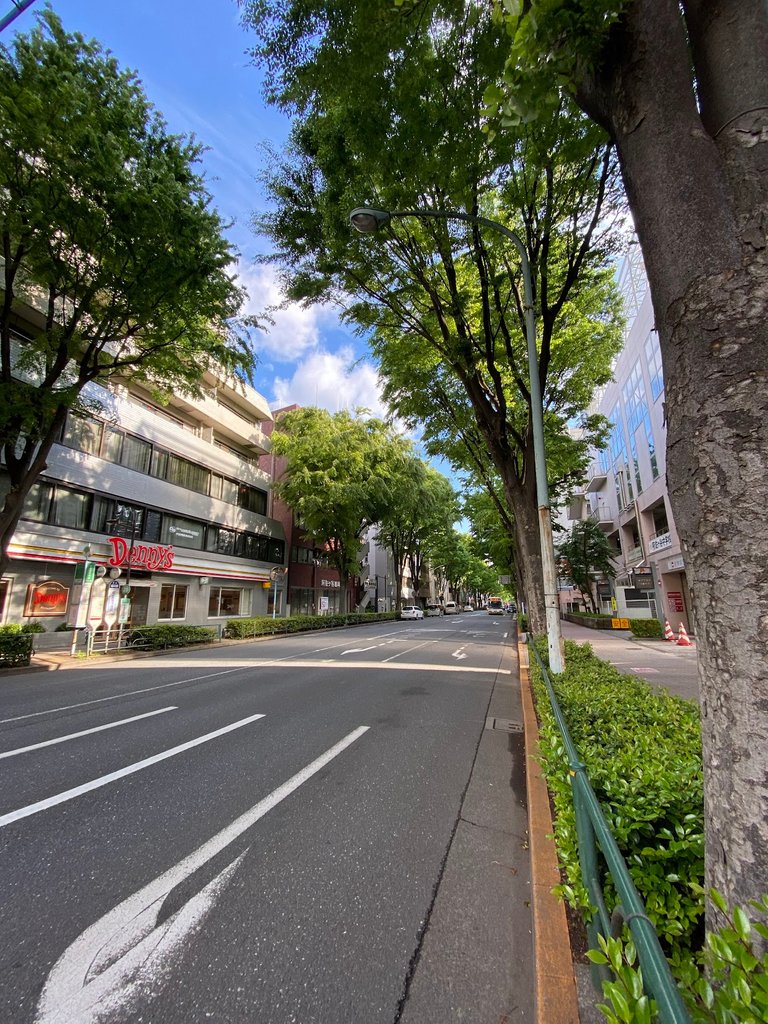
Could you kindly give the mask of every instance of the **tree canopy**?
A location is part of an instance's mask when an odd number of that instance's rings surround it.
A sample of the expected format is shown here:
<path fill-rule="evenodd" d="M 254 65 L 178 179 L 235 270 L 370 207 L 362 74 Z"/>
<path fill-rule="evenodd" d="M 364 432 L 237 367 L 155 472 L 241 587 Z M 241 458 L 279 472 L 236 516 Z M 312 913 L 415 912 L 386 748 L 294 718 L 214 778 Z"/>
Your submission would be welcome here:
<path fill-rule="evenodd" d="M 549 124 L 489 138 L 483 131 L 482 94 L 487 78 L 501 75 L 504 60 L 502 27 L 475 3 L 430 5 L 430 17 L 415 21 L 396 19 L 382 49 L 379 35 L 392 10 L 383 2 L 366 7 L 295 2 L 276 10 L 268 4 L 246 4 L 246 18 L 262 39 L 256 56 L 266 68 L 271 98 L 297 114 L 289 153 L 274 162 L 266 184 L 275 209 L 256 219 L 256 227 L 270 237 L 288 295 L 294 299 L 344 302 L 346 320 L 369 338 L 387 376 L 389 353 L 400 350 L 404 380 L 413 358 L 422 382 L 437 365 L 457 382 L 500 480 L 514 523 L 522 573 L 535 624 L 543 628 L 543 595 L 520 261 L 505 238 L 450 219 L 452 210 L 488 218 L 515 230 L 524 239 L 533 269 L 539 340 L 539 370 L 551 432 L 561 432 L 566 420 L 583 414 L 595 386 L 609 378 L 611 359 L 619 344 L 618 316 L 608 258 L 615 168 L 604 135 L 565 103 Z M 394 220 L 381 242 L 350 238 L 347 213 L 361 202 L 394 210 L 426 209 L 439 218 Z"/>
<path fill-rule="evenodd" d="M 233 280 L 234 254 L 198 169 L 201 146 L 170 133 L 144 94 L 134 74 L 123 70 L 98 43 L 64 31 L 57 17 L 47 9 L 30 34 L 17 36 L 12 48 L 0 47 L 0 226 L 2 237 L 2 293 L 0 309 L 0 441 L 10 486 L 0 518 L 1 562 L 21 511 L 25 495 L 45 467 L 46 458 L 69 409 L 78 407 L 88 383 L 138 379 L 161 397 L 175 391 L 195 393 L 205 368 L 214 367 L 217 374 L 249 377 L 254 361 L 249 347 L 234 326 L 244 296 Z"/>
<path fill-rule="evenodd" d="M 307 407 L 290 410 L 280 417 L 272 436 L 273 453 L 285 460 L 285 470 L 274 491 L 292 510 L 302 529 L 325 553 L 340 575 L 345 596 L 349 577 L 360 572 L 360 553 L 363 534 L 370 525 L 381 522 L 394 500 L 393 491 L 400 467 L 408 455 L 408 444 L 381 420 L 343 411 L 333 414 L 321 408 Z"/>

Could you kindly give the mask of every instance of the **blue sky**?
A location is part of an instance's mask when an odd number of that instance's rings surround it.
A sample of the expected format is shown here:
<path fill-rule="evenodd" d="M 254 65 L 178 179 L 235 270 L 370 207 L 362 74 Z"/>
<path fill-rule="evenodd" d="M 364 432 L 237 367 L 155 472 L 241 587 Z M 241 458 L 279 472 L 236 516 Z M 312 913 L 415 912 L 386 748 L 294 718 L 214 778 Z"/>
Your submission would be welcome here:
<path fill-rule="evenodd" d="M 262 102 L 259 74 L 246 57 L 250 36 L 239 24 L 239 11 L 235 0 L 50 0 L 66 29 L 95 39 L 112 52 L 122 66 L 137 71 L 147 95 L 175 133 L 192 134 L 210 149 L 203 162 L 215 205 L 225 221 L 234 221 L 229 235 L 241 254 L 239 275 L 249 294 L 249 309 L 257 313 L 280 299 L 272 271 L 254 265 L 254 257 L 267 249 L 267 241 L 251 233 L 249 217 L 265 205 L 257 178 L 265 162 L 264 143 L 279 147 L 288 136 L 288 120 Z M 332 310 L 320 308 L 309 310 L 293 307 L 280 314 L 269 334 L 260 338 L 255 386 L 275 407 L 293 402 L 305 405 L 320 405 L 334 411 L 341 407 L 363 406 L 380 413 L 376 373 L 360 341 L 341 329 Z M 44 2 L 38 0 L 6 29 L 1 40 L 8 46 L 14 33 L 29 30 Z M 11 9 L 12 0 L 0 0 L 0 15 Z"/>

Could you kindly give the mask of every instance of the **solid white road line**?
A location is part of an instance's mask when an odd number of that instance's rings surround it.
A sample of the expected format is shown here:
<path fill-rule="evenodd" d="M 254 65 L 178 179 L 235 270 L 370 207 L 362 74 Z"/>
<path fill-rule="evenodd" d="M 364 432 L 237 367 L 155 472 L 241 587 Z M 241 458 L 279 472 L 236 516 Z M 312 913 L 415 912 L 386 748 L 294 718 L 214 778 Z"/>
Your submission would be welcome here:
<path fill-rule="evenodd" d="M 224 727 L 103 776 L 86 783 L 27 806 L 0 816 L 0 828 L 21 819 L 62 803 L 144 769 L 178 754 L 240 728 L 264 717 L 262 714 L 257 714 Z"/>
<path fill-rule="evenodd" d="M 167 972 L 183 949 L 184 942 L 199 929 L 217 897 L 235 873 L 247 850 L 243 852 L 164 922 L 157 924 L 165 899 L 171 891 L 223 850 L 261 818 L 368 731 L 369 727 L 361 725 L 192 853 L 88 927 L 65 951 L 54 965 L 45 983 L 37 1009 L 36 1024 L 96 1024 L 107 1019 L 121 1019 L 143 993 L 151 994 L 152 982 Z"/>
<path fill-rule="evenodd" d="M 114 728 L 178 709 L 178 706 L 170 706 L 158 710 L 124 719 L 89 729 L 59 737 L 35 744 L 0 753 L 0 759 L 3 759 L 64 742 L 95 733 Z"/>

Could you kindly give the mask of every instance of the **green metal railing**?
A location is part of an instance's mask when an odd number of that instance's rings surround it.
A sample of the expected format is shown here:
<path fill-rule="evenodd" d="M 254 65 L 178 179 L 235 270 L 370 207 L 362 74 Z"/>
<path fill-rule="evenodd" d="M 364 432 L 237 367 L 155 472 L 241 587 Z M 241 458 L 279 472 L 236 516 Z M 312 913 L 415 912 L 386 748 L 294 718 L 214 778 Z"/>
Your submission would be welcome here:
<path fill-rule="evenodd" d="M 533 642 L 529 639 L 528 644 L 541 672 L 557 724 L 563 739 L 568 760 L 575 812 L 582 879 L 597 913 L 586 927 L 590 948 L 598 949 L 597 936 L 618 937 L 624 924 L 628 926 L 637 951 L 645 992 L 656 1001 L 659 1020 L 664 1024 L 692 1024 L 654 928 L 646 913 L 644 904 L 633 882 L 626 863 L 612 834 L 569 732 L 547 671 Z M 602 884 L 599 856 L 600 851 L 613 881 L 620 901 L 609 914 Z"/>

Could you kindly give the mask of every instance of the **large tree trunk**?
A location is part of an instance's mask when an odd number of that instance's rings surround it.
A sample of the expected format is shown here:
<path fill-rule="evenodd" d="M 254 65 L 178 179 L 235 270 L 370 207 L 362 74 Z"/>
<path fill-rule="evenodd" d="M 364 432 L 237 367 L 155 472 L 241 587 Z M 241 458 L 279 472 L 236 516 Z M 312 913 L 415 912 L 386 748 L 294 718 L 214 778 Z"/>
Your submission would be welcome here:
<path fill-rule="evenodd" d="M 760 0 L 687 0 L 690 51 L 678 5 L 672 0 L 635 0 L 613 37 L 599 78 L 585 83 L 581 102 L 614 136 L 650 282 L 663 359 L 666 393 L 668 486 L 691 589 L 699 658 L 705 778 L 706 881 L 737 905 L 768 891 L 768 460 L 768 54 L 768 11 Z M 691 84 L 691 51 L 699 85 L 698 108 Z"/>
<path fill-rule="evenodd" d="M 505 479 L 504 484 L 507 501 L 514 514 L 516 538 L 517 567 L 525 596 L 528 612 L 530 632 L 535 635 L 547 633 L 547 627 L 544 596 L 538 506 L 534 487 L 530 487 L 530 482 L 521 484 L 515 480 L 510 482 Z"/>
<path fill-rule="evenodd" d="M 16 444 L 9 442 L 4 446 L 4 453 L 6 468 L 10 483 L 10 488 L 0 511 L 0 578 L 7 570 L 10 563 L 9 546 L 12 540 L 22 513 L 27 495 L 47 467 L 47 458 L 66 420 L 67 408 L 63 405 L 57 407 L 50 418 L 46 431 L 39 444 L 28 443 L 25 447 L 21 440 Z M 23 450 L 17 454 L 17 445 L 22 445 Z"/>

